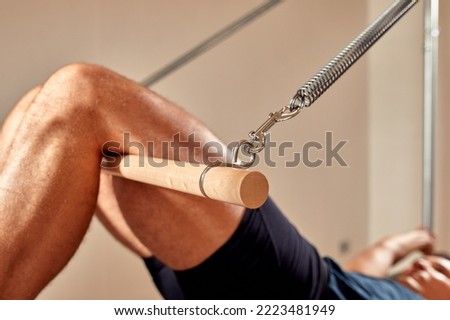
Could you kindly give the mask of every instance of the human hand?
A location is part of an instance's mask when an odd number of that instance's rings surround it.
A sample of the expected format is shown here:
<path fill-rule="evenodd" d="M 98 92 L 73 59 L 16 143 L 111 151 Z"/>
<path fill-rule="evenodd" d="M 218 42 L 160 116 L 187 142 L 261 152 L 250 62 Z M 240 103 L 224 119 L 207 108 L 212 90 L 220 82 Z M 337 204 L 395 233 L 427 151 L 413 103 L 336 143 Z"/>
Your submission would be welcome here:
<path fill-rule="evenodd" d="M 393 253 L 394 257 L 394 263 L 402 259 L 411 253 L 415 251 L 420 251 L 425 254 L 431 254 L 434 252 L 435 244 L 435 236 L 429 231 L 425 229 L 422 228 L 395 235 L 387 238 L 382 241 L 382 245 Z"/>
<path fill-rule="evenodd" d="M 434 256 L 426 256 L 419 259 L 410 267 L 397 276 L 397 281 L 403 285 L 419 294 L 426 299 L 441 300 L 446 300 L 450 299 L 450 260 L 442 257 Z"/>

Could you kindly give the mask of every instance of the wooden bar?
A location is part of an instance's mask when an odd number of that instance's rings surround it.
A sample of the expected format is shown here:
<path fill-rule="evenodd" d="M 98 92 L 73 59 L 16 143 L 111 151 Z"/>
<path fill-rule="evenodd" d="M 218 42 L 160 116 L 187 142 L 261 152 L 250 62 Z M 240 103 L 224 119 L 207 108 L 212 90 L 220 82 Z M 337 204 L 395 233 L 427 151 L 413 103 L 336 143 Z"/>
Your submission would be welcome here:
<path fill-rule="evenodd" d="M 112 174 L 136 181 L 183 192 L 199 196 L 206 196 L 202 193 L 201 186 L 201 175 L 208 166 L 201 164 L 176 161 L 164 159 L 159 159 L 149 158 L 132 155 L 124 156 L 114 164 L 103 168 Z M 243 206 L 249 208 L 256 208 L 262 205 L 268 197 L 269 186 L 266 178 L 261 172 L 229 167 L 211 167 L 204 173 L 203 184 L 203 190 L 207 197 L 216 200 Z"/>

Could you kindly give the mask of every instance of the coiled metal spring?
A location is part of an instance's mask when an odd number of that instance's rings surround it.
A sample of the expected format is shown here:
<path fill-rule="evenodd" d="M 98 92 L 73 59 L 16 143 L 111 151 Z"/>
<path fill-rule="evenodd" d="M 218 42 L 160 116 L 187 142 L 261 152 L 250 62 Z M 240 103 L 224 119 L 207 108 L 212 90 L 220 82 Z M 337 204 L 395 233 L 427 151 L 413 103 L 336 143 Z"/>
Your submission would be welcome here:
<path fill-rule="evenodd" d="M 289 106 L 291 111 L 308 107 L 316 100 L 341 76 L 388 30 L 418 1 L 416 0 L 401 0 L 396 2 L 391 6 L 370 25 L 356 38 L 323 68 L 300 88 L 291 100 Z"/>

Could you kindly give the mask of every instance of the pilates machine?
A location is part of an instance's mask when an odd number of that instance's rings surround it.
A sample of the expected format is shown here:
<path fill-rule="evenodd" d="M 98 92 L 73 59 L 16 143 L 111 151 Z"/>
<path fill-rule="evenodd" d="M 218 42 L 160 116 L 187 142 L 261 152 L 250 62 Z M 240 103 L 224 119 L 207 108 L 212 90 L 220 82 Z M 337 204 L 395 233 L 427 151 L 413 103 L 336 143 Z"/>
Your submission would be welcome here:
<path fill-rule="evenodd" d="M 305 108 L 309 107 L 363 55 L 379 39 L 416 4 L 418 0 L 397 0 L 324 67 L 299 88 L 288 104 L 277 111 L 271 113 L 259 128 L 250 132 L 248 138 L 239 141 L 233 152 L 232 162 L 209 165 L 198 164 L 193 165 L 165 159 L 167 165 L 155 167 L 137 156 L 129 155 L 123 157 L 119 166 L 105 168 L 115 175 L 137 181 L 251 208 L 256 208 L 263 204 L 267 197 L 269 189 L 267 179 L 260 172 L 248 170 L 254 163 L 258 153 L 264 150 L 268 131 L 276 124 L 290 119 L 296 116 Z M 425 84 L 424 133 L 424 184 L 423 191 L 424 203 L 423 225 L 431 229 L 432 225 L 433 169 L 434 155 L 433 118 L 435 104 L 436 72 L 437 20 L 438 0 L 425 0 L 426 16 Z M 281 0 L 270 0 L 215 34 L 143 81 L 143 86 L 150 86 L 191 60 L 213 47 L 262 14 L 281 2 Z M 240 160 L 242 154 L 246 160 Z"/>

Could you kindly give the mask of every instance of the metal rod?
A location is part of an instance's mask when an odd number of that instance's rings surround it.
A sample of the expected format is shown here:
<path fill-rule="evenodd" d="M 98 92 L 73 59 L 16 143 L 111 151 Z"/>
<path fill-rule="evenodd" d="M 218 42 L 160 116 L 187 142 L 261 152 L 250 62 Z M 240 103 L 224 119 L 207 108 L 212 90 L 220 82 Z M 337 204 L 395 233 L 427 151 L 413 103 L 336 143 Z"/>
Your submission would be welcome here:
<path fill-rule="evenodd" d="M 424 98 L 423 121 L 423 202 L 422 223 L 425 228 L 432 230 L 433 226 L 434 208 L 434 197 L 435 137 L 435 116 L 437 100 L 438 55 L 439 17 L 439 0 L 425 0 L 424 20 L 425 36 L 424 42 L 425 46 L 424 51 Z"/>
<path fill-rule="evenodd" d="M 224 28 L 211 36 L 196 46 L 174 60 L 142 81 L 141 84 L 147 87 L 157 82 L 163 78 L 181 67 L 196 57 L 202 54 L 220 43 L 237 31 L 262 14 L 281 2 L 283 0 L 268 0 L 263 4 Z"/>

